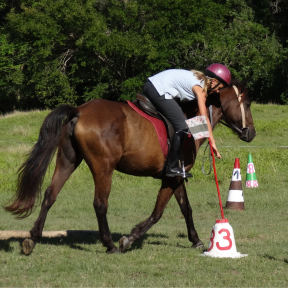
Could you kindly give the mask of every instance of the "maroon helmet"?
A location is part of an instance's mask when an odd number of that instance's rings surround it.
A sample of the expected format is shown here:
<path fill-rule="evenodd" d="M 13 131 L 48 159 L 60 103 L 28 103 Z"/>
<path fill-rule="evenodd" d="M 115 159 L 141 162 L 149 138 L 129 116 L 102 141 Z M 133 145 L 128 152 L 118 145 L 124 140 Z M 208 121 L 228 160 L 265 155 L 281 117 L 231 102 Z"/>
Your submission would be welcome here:
<path fill-rule="evenodd" d="M 231 78 L 231 73 L 229 69 L 224 65 L 217 63 L 213 63 L 208 67 L 206 68 L 205 73 L 206 76 L 217 79 L 218 80 L 222 83 L 226 85 L 231 86 L 230 84 Z"/>

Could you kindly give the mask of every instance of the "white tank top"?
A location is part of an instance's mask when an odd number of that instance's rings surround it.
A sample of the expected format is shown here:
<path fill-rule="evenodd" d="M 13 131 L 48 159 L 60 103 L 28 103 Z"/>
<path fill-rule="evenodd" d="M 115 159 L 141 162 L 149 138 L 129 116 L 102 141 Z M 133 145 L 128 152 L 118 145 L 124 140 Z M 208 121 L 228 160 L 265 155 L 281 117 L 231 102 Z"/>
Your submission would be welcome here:
<path fill-rule="evenodd" d="M 194 75 L 194 73 L 188 70 L 180 69 L 170 69 L 159 73 L 153 76 L 148 78 L 151 83 L 152 83 L 159 94 L 161 96 L 165 95 L 165 99 L 179 98 L 181 102 L 185 102 L 196 99 L 196 95 L 193 93 L 192 88 L 193 86 L 198 85 L 203 88 L 203 82 L 197 79 Z"/>

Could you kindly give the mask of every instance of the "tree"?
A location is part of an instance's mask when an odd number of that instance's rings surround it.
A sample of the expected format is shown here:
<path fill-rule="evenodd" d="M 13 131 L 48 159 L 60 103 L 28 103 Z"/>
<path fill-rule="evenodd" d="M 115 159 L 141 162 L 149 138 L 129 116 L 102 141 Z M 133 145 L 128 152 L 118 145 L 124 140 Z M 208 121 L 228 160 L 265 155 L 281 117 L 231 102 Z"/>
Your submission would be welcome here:
<path fill-rule="evenodd" d="M 211 63 L 218 62 L 228 65 L 234 77 L 248 82 L 252 99 L 262 102 L 271 101 L 271 94 L 275 102 L 285 101 L 287 69 L 284 62 L 288 56 L 277 30 L 282 25 L 265 26 L 268 20 L 259 21 L 261 15 L 268 15 L 265 9 L 272 9 L 267 0 L 260 5 L 253 0 L 156 0 L 55 0 L 24 0 L 11 2 L 0 0 L 5 4 L 0 13 L 7 15 L 2 22 L 2 30 L 6 43 L 15 52 L 6 54 L 6 61 L 15 66 L 18 77 L 16 82 L 8 82 L 19 108 L 46 107 L 53 107 L 61 103 L 81 104 L 91 99 L 100 97 L 115 100 L 131 99 L 142 87 L 148 76 L 170 68 L 178 68 L 203 70 Z M 255 12 L 254 7 L 260 11 Z"/>

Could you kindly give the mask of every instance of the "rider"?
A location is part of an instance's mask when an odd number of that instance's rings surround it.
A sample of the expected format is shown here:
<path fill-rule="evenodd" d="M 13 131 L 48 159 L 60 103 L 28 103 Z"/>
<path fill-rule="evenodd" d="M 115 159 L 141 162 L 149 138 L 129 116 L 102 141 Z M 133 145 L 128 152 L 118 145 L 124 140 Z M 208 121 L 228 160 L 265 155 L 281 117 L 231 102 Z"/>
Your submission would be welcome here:
<path fill-rule="evenodd" d="M 181 103 L 197 99 L 200 114 L 206 116 L 210 138 L 215 155 L 221 159 L 221 156 L 217 149 L 211 126 L 206 109 L 206 100 L 207 94 L 218 93 L 220 89 L 225 87 L 230 86 L 231 74 L 228 68 L 223 64 L 215 63 L 206 68 L 205 73 L 195 70 L 172 69 L 166 70 L 148 78 L 148 80 L 144 85 L 143 92 L 155 106 L 172 124 L 175 130 L 175 133 L 167 159 L 166 170 L 166 176 L 171 177 L 179 176 L 184 177 L 183 170 L 179 167 L 179 161 L 181 157 L 183 144 L 188 132 L 188 127 L 185 121 L 186 119 L 180 107 L 174 99 L 179 99 Z M 186 172 L 185 177 L 192 177 L 192 174 Z"/>

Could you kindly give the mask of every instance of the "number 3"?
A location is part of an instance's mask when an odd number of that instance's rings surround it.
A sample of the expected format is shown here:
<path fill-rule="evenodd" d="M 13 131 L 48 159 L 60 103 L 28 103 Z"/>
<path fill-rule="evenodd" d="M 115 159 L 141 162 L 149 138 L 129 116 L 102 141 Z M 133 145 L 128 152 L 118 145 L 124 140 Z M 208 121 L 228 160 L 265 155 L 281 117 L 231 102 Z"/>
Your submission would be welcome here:
<path fill-rule="evenodd" d="M 219 242 L 216 242 L 216 246 L 219 250 L 223 251 L 224 250 L 230 250 L 232 246 L 232 241 L 230 237 L 230 233 L 228 229 L 222 229 L 217 233 L 220 234 L 224 232 L 226 233 L 226 236 L 223 236 L 224 241 L 225 240 L 228 240 L 229 243 L 228 246 L 221 247 L 219 244 Z M 212 230 L 212 237 L 210 238 L 211 244 L 210 248 L 206 251 L 210 251 L 213 248 L 214 244 L 214 240 L 215 234 L 214 230 Z"/>

